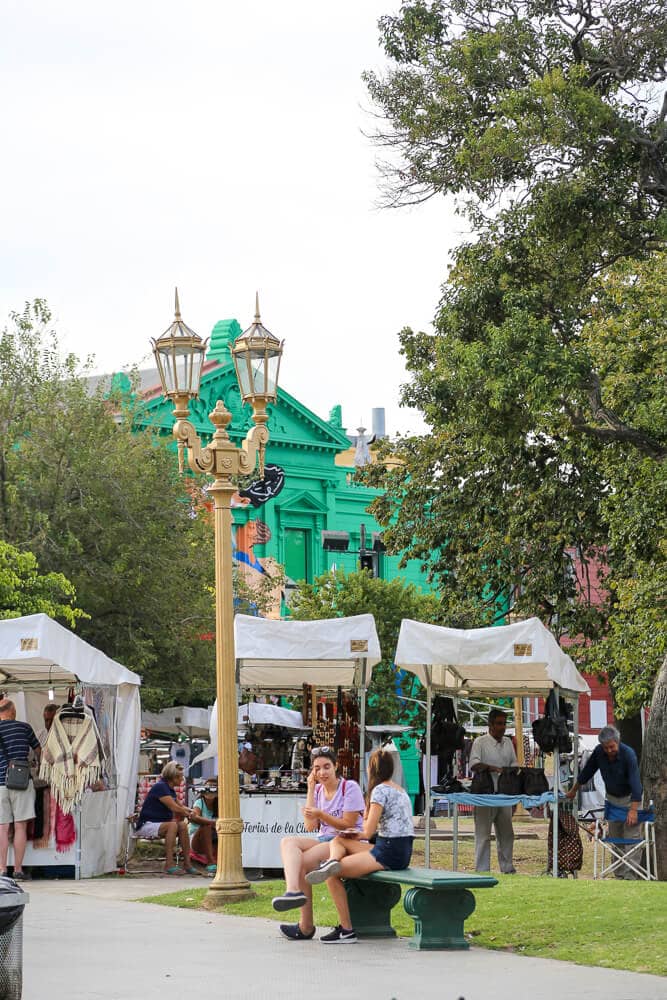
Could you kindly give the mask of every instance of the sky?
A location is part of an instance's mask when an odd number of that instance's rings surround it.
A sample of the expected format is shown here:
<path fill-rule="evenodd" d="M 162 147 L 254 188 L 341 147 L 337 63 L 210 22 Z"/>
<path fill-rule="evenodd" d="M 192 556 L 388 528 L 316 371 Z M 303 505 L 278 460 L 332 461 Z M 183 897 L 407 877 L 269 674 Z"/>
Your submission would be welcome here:
<path fill-rule="evenodd" d="M 174 286 L 178 286 L 183 319 L 204 338 L 219 319 L 236 318 L 245 329 L 253 319 L 255 291 L 259 290 L 262 321 L 285 345 L 280 384 L 324 419 L 339 402 L 348 432 L 370 425 L 372 407 L 385 407 L 388 434 L 420 432 L 424 427 L 420 414 L 399 407 L 400 385 L 407 380 L 397 334 L 405 326 L 430 331 L 451 248 L 462 240 L 462 222 L 443 198 L 412 209 L 379 209 L 378 151 L 365 134 L 375 127 L 361 72 L 385 67 L 376 21 L 398 7 L 398 0 L 338 0 L 334 5 L 310 1 L 229 0 L 117 0 L 112 5 L 79 0 L 4 0 L 0 7 L 0 78 L 4 147 L 0 163 L 0 322 L 35 296 L 48 300 L 63 347 L 83 357 L 93 354 L 97 373 L 153 364 L 149 340 L 165 331 L 173 317 Z"/>

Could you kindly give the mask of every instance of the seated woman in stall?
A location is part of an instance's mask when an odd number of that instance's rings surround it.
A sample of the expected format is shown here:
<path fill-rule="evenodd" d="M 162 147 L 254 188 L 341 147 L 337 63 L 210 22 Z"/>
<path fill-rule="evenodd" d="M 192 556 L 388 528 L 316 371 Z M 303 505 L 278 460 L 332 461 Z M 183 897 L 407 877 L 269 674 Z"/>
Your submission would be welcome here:
<path fill-rule="evenodd" d="M 311 885 L 326 882 L 338 914 L 339 924 L 329 933 L 319 939 L 324 943 L 354 943 L 357 939 L 351 920 L 346 890 L 340 879 L 358 877 L 380 870 L 400 870 L 409 867 L 413 847 L 414 831 L 411 802 L 405 791 L 392 780 L 394 766 L 392 754 L 380 748 L 371 755 L 368 768 L 367 808 L 362 830 L 354 829 L 344 830 L 328 844 L 328 857 L 317 868 L 307 873 L 304 879 Z"/>
<path fill-rule="evenodd" d="M 218 814 L 218 802 L 217 779 L 209 779 L 202 788 L 193 803 L 189 827 L 191 860 L 204 865 L 208 873 L 212 874 L 216 872 L 217 837 L 216 826 L 216 821 Z"/>
<path fill-rule="evenodd" d="M 294 908 L 301 908 L 300 919 L 296 924 L 280 924 L 280 932 L 290 940 L 311 940 L 315 934 L 311 887 L 305 880 L 305 874 L 329 856 L 329 843 L 344 829 L 361 829 L 365 805 L 363 795 L 357 782 L 339 777 L 336 768 L 336 757 L 332 748 L 325 746 L 311 750 L 311 770 L 308 776 L 306 804 L 303 811 L 306 832 L 317 832 L 317 838 L 296 836 L 283 838 L 281 842 L 281 854 L 285 873 L 286 891 L 273 899 L 273 908 L 281 912 Z"/>
<path fill-rule="evenodd" d="M 200 874 L 190 864 L 190 842 L 188 832 L 187 820 L 191 818 L 192 810 L 178 802 L 176 790 L 184 781 L 184 771 L 182 765 L 170 761 L 162 768 L 161 777 L 150 789 L 143 803 L 136 826 L 136 836 L 146 839 L 165 838 L 166 851 L 165 875 Z M 177 839 L 180 845 L 183 856 L 183 868 L 175 866 L 175 850 Z"/>

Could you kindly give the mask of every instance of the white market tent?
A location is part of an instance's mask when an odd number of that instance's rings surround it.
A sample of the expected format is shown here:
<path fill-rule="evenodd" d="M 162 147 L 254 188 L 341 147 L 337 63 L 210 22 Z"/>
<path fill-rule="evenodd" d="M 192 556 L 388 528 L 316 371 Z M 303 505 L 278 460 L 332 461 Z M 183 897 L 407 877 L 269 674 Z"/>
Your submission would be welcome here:
<path fill-rule="evenodd" d="M 381 661 L 380 645 L 373 616 L 368 614 L 343 618 L 309 621 L 282 621 L 242 615 L 235 615 L 236 684 L 243 688 L 255 688 L 264 692 L 301 691 L 304 683 L 318 688 L 355 687 L 359 690 L 360 709 L 361 757 L 363 761 L 363 736 L 365 724 L 365 694 L 374 666 Z M 217 715 L 214 710 L 211 719 L 211 747 L 215 748 L 217 735 Z M 262 706 L 252 705 L 255 712 Z M 198 759 L 204 759 L 205 751 Z"/>
<path fill-rule="evenodd" d="M 283 621 L 237 615 L 235 619 L 235 646 L 237 682 L 241 687 L 258 687 L 268 691 L 299 690 L 305 683 L 319 688 L 357 687 L 360 707 L 360 761 L 364 760 L 365 716 L 366 690 L 371 679 L 373 668 L 381 659 L 380 645 L 373 616 L 369 614 L 348 617 L 310 621 Z"/>
<path fill-rule="evenodd" d="M 350 617 L 311 621 L 288 621 L 265 619 L 242 615 L 235 616 L 235 652 L 237 667 L 237 682 L 242 687 L 255 687 L 273 691 L 300 688 L 304 684 L 325 687 L 368 687 L 374 666 L 382 659 L 373 615 L 365 614 Z"/>
<path fill-rule="evenodd" d="M 126 825 L 126 817 L 133 811 L 137 777 L 141 715 L 139 691 L 140 677 L 119 664 L 43 613 L 0 621 L 0 689 L 17 704 L 17 718 L 30 723 L 36 731 L 42 727 L 42 710 L 48 699 L 49 690 L 55 691 L 57 703 L 64 701 L 68 687 L 77 685 L 89 693 L 101 711 L 95 716 L 101 735 L 108 736 L 113 758 L 110 764 L 115 786 L 99 792 L 86 792 L 80 808 L 77 842 L 73 860 L 69 860 L 69 854 L 57 854 L 49 861 L 41 856 L 50 852 L 35 851 L 32 860 L 26 853 L 26 863 L 35 865 L 74 864 L 77 877 L 90 877 L 114 870 Z"/>
<path fill-rule="evenodd" d="M 186 706 L 177 706 L 164 709 L 159 712 L 142 711 L 141 718 L 142 729 L 152 732 L 174 736 L 185 735 L 190 739 L 208 737 L 211 713 L 212 709 Z"/>
<path fill-rule="evenodd" d="M 238 707 L 237 718 L 237 724 L 239 731 L 243 731 L 248 725 L 270 725 L 289 729 L 300 730 L 304 729 L 302 713 L 274 705 L 256 702 L 245 702 Z M 193 764 L 217 757 L 217 698 L 211 711 L 210 724 L 210 744 L 192 760 Z"/>
<path fill-rule="evenodd" d="M 302 713 L 271 704 L 255 702 L 245 702 L 238 707 L 237 723 L 239 727 L 250 725 L 271 725 L 300 730 L 304 728 Z M 213 716 L 211 730 L 213 740 L 217 733 L 217 722 Z M 216 733 L 212 734 L 214 724 Z"/>
<path fill-rule="evenodd" d="M 406 620 L 402 622 L 394 660 L 397 666 L 418 676 L 427 691 L 427 712 L 426 755 L 430 761 L 431 721 L 431 699 L 434 691 L 454 697 L 502 697 L 547 696 L 551 691 L 573 699 L 575 706 L 575 747 L 578 733 L 577 701 L 580 694 L 590 693 L 590 689 L 570 658 L 560 647 L 552 634 L 538 618 L 532 618 L 509 625 L 463 630 Z M 554 753 L 554 867 L 557 862 L 559 760 L 557 749 Z M 430 823 L 426 821 L 426 864 L 430 859 Z M 431 795 L 429 786 L 426 792 L 426 817 L 430 816 Z"/>
<path fill-rule="evenodd" d="M 486 697 L 544 695 L 555 687 L 574 696 L 589 692 L 589 687 L 570 658 L 561 648 L 552 634 L 538 618 L 531 618 L 508 625 L 464 630 L 406 620 L 402 622 L 395 657 L 396 665 L 415 674 L 426 688 L 431 687 L 454 697 L 482 696 Z"/>

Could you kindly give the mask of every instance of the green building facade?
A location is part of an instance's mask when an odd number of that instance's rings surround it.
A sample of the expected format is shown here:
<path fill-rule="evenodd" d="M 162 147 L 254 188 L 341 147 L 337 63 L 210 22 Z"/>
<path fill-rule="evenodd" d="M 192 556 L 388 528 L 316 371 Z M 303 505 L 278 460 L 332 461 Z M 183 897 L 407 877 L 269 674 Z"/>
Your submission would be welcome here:
<path fill-rule="evenodd" d="M 328 420 L 320 417 L 280 387 L 277 402 L 269 407 L 270 438 L 266 452 L 266 463 L 282 467 L 285 475 L 284 487 L 278 495 L 262 506 L 238 508 L 233 511 L 235 525 L 242 526 L 250 520 L 261 521 L 266 525 L 250 556 L 258 561 L 274 560 L 284 567 L 288 581 L 310 581 L 335 565 L 350 571 L 358 568 L 361 526 L 366 530 L 366 546 L 370 548 L 374 532 L 379 533 L 380 527 L 366 509 L 378 492 L 356 483 L 350 441 L 342 425 L 340 407 L 334 407 Z M 242 404 L 228 345 L 242 332 L 237 320 L 222 320 L 213 329 L 201 381 L 200 397 L 190 403 L 191 422 L 204 442 L 208 442 L 214 431 L 208 417 L 219 398 L 233 415 L 228 430 L 233 443 L 240 444 L 251 425 L 252 409 Z M 162 396 L 160 385 L 144 391 L 144 409 L 138 425 L 157 428 L 166 435 L 171 435 L 173 425 L 172 404 Z M 403 569 L 398 568 L 399 558 L 380 551 L 377 558 L 378 575 L 386 580 L 398 576 L 427 590 L 425 579 L 416 560 Z M 349 533 L 349 552 L 325 552 L 322 543 L 322 531 L 343 531 Z M 350 455 L 350 465 L 338 464 L 345 452 Z"/>

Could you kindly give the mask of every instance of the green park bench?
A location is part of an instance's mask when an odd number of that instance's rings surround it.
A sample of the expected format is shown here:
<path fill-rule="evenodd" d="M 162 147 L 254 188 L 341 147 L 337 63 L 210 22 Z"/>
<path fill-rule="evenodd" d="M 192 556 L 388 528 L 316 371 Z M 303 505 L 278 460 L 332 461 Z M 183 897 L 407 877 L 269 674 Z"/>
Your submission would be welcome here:
<path fill-rule="evenodd" d="M 422 950 L 469 948 L 464 936 L 464 920 L 474 912 L 476 904 L 472 889 L 490 888 L 497 884 L 497 879 L 490 875 L 464 873 L 424 868 L 410 868 L 399 871 L 378 871 L 357 879 L 346 879 L 345 883 L 353 926 L 360 938 L 380 938 L 395 937 L 396 933 L 391 924 L 391 910 L 401 898 L 401 886 L 409 886 L 403 901 L 405 912 L 415 920 L 415 929 L 409 947 Z"/>

